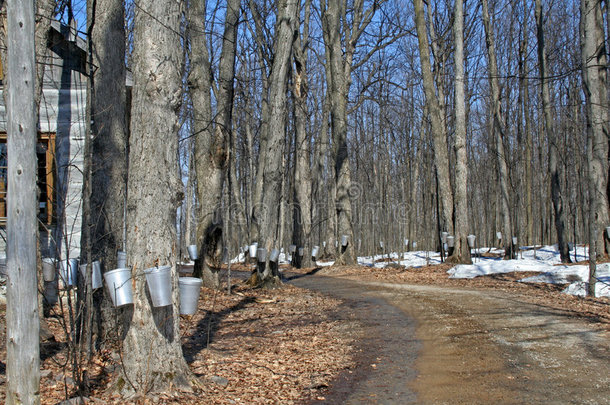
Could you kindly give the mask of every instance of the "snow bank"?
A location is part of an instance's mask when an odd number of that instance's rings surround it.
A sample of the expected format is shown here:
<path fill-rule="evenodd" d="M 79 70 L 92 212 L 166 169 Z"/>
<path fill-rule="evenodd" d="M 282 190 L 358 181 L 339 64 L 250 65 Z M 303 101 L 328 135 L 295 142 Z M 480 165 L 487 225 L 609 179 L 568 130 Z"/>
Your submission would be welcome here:
<path fill-rule="evenodd" d="M 556 266 L 552 269 L 539 275 L 526 278 L 519 281 L 534 283 L 539 282 L 555 284 L 562 284 L 571 283 L 563 292 L 574 295 L 585 296 L 588 286 L 589 269 L 587 265 L 576 265 L 574 266 Z M 605 263 L 597 266 L 597 272 L 596 297 L 606 296 L 610 297 L 610 263 Z"/>
<path fill-rule="evenodd" d="M 514 272 L 536 272 L 541 274 L 535 276 L 522 279 L 521 282 L 535 283 L 572 284 L 564 291 L 570 294 L 585 295 L 588 273 L 588 265 L 578 265 L 570 266 L 562 265 L 557 245 L 540 247 L 535 250 L 531 247 L 522 247 L 518 254 L 518 258 L 513 260 L 502 260 L 504 251 L 500 249 L 480 248 L 477 252 L 494 254 L 501 257 L 473 257 L 474 263 L 470 265 L 458 265 L 447 271 L 450 278 L 462 278 L 467 279 L 481 276 Z M 389 261 L 377 261 L 389 257 L 394 263 L 398 263 L 406 267 L 422 267 L 427 265 L 440 263 L 440 256 L 438 252 L 415 251 L 396 254 L 370 256 L 358 258 L 358 264 L 378 268 L 383 268 L 388 265 Z M 610 264 L 602 264 L 597 267 L 598 282 L 596 288 L 596 296 L 610 296 Z M 576 250 L 572 249 L 570 253 L 572 260 L 582 261 L 588 258 L 587 249 L 582 246 L 577 246 Z"/>

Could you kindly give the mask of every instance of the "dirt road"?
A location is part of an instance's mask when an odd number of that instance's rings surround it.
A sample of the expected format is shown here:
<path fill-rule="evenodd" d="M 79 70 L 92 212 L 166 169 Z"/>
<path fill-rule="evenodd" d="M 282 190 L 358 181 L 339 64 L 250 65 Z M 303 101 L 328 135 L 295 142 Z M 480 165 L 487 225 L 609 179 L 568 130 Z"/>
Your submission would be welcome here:
<path fill-rule="evenodd" d="M 607 331 L 596 330 L 587 322 L 556 310 L 522 302 L 517 296 L 495 291 L 457 289 L 435 286 L 406 285 L 362 282 L 313 275 L 290 280 L 293 285 L 318 291 L 345 300 L 345 307 L 337 316 L 357 320 L 364 326 L 358 332 L 362 338 L 357 358 L 358 367 L 354 370 L 346 370 L 333 385 L 321 403 L 369 404 L 403 404 L 414 403 L 433 404 L 542 403 L 565 404 L 610 404 L 610 337 Z"/>

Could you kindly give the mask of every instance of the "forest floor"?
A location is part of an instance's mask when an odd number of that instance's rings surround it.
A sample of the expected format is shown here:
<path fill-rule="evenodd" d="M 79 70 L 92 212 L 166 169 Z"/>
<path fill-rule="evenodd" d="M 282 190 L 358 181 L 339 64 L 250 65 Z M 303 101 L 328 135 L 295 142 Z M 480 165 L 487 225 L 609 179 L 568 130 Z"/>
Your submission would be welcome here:
<path fill-rule="evenodd" d="M 165 404 L 192 403 L 206 404 L 301 403 L 479 403 L 514 398 L 529 393 L 523 400 L 551 398 L 568 382 L 571 387 L 566 403 L 578 393 L 601 390 L 602 396 L 589 395 L 594 403 L 610 397 L 608 381 L 593 381 L 587 366 L 610 365 L 610 300 L 575 297 L 561 293 L 562 285 L 516 282 L 525 275 L 511 273 L 470 279 L 448 279 L 446 264 L 413 269 L 392 265 L 382 269 L 362 266 L 307 269 L 285 269 L 286 282 L 280 290 L 249 289 L 241 281 L 249 275 L 246 267 L 232 266 L 232 294 L 203 289 L 197 315 L 181 319 L 183 350 L 191 369 L 201 383 L 193 392 L 170 392 L 157 394 L 132 402 Z M 42 343 L 41 390 L 43 404 L 54 404 L 75 396 L 73 376 L 66 362 L 67 350 L 65 334 L 56 316 L 46 319 L 54 338 Z M 120 358 L 109 349 L 95 356 L 88 369 L 92 385 L 87 397 L 91 403 L 128 403 L 116 395 L 110 383 L 113 372 L 120 367 Z M 5 340 L 5 307 L 2 303 L 0 310 L 0 402 L 4 402 L 6 345 Z M 564 364 L 560 348 L 569 341 L 571 359 L 576 359 L 580 365 Z M 599 370 L 601 378 L 610 375 L 606 370 Z M 586 377 L 591 385 L 578 385 Z M 226 270 L 221 274 L 226 283 Z"/>

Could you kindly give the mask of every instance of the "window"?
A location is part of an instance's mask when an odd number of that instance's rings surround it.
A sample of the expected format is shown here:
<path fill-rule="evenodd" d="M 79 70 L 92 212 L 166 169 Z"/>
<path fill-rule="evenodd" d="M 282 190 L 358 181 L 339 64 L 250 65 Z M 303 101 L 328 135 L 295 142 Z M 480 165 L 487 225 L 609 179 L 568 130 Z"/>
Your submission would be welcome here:
<path fill-rule="evenodd" d="M 54 164 L 55 134 L 47 133 L 43 133 L 38 135 L 37 151 L 38 170 L 37 183 L 39 191 L 39 207 L 38 218 L 40 222 L 47 225 L 53 223 L 54 185 Z M 7 137 L 6 133 L 0 133 L 0 225 L 5 225 L 7 217 L 7 208 L 6 204 L 7 190 Z"/>

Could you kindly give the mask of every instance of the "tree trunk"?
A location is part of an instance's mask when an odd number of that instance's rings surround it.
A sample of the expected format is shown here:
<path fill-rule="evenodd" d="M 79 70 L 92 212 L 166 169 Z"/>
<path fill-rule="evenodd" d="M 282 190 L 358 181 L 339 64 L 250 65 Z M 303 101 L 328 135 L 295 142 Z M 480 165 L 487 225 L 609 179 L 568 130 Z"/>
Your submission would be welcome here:
<path fill-rule="evenodd" d="M 82 224 L 89 230 L 84 232 L 82 242 L 86 243 L 90 234 L 91 254 L 93 260 L 100 260 L 105 271 L 115 269 L 117 264 L 117 251 L 124 249 L 124 217 L 127 183 L 127 124 L 126 87 L 124 11 L 123 0 L 97 0 L 94 6 L 90 3 L 90 37 L 92 66 L 97 67 L 91 70 L 91 128 L 93 135 L 91 142 L 91 182 L 90 219 Z M 115 316 L 111 307 L 109 295 L 101 302 L 104 291 L 99 291 L 94 296 L 96 307 L 102 307 L 103 322 L 100 322 L 100 314 L 95 314 L 96 325 L 100 329 L 107 327 L 106 331 L 98 330 L 98 345 L 111 337 L 105 332 L 114 332 Z"/>
<path fill-rule="evenodd" d="M 596 272 L 596 259 L 604 257 L 604 231 L 609 222 L 608 215 L 608 202 L 606 193 L 608 168 L 608 118 L 606 88 L 606 53 L 604 43 L 600 0 L 581 0 L 581 46 L 583 69 L 583 87 L 586 104 L 586 116 L 588 139 L 588 165 L 590 212 L 589 218 L 590 268 L 588 294 L 595 296 Z"/>
<path fill-rule="evenodd" d="M 259 220 L 259 228 L 261 239 L 259 246 L 267 250 L 267 263 L 270 251 L 274 248 L 279 248 L 278 231 L 280 195 L 282 184 L 282 157 L 285 149 L 286 127 L 286 119 L 287 115 L 286 106 L 286 97 L 287 83 L 290 67 L 290 57 L 292 50 L 293 38 L 297 24 L 298 1 L 294 0 L 281 0 L 278 5 L 274 56 L 269 83 L 269 110 L 268 131 L 264 153 L 265 162 L 263 172 L 257 173 L 257 177 L 262 175 L 263 186 L 261 214 Z M 269 286 L 279 284 L 279 273 L 276 265 L 268 266 L 268 262 L 262 277 L 264 284 Z"/>
<path fill-rule="evenodd" d="M 441 231 L 446 231 L 453 234 L 453 198 L 451 190 L 447 144 L 447 135 L 446 128 L 444 124 L 444 113 L 441 108 L 439 100 L 436 93 L 430 60 L 430 55 L 423 4 L 423 0 L 413 0 L 415 11 L 415 21 L 417 33 L 426 103 L 429 114 L 432 134 L 434 145 L 434 161 L 436 166 L 440 205 L 440 221 Z"/>
<path fill-rule="evenodd" d="M 468 218 L 467 184 L 468 176 L 466 149 L 466 119 L 465 96 L 465 82 L 464 69 L 463 4 L 463 0 L 455 0 L 454 17 L 454 32 L 455 50 L 454 54 L 455 72 L 455 123 L 454 148 L 456 155 L 455 184 L 454 206 L 455 236 L 455 246 L 453 255 L 447 260 L 456 263 L 471 263 L 470 252 L 467 239 L 469 225 Z"/>
<path fill-rule="evenodd" d="M 237 164 L 235 152 L 236 151 L 235 138 L 234 133 L 231 136 L 231 157 L 230 155 L 231 162 L 228 168 L 232 197 L 232 215 L 235 217 L 231 217 L 239 229 L 240 237 L 238 240 L 239 243 L 249 242 L 246 240 L 248 235 L 248 225 L 246 215 L 246 207 L 240 194 L 240 186 L 237 180 L 236 172 Z"/>
<path fill-rule="evenodd" d="M 8 67 L 6 88 L 7 94 L 8 172 L 7 231 L 7 276 L 6 340 L 7 344 L 6 373 L 7 380 L 6 395 L 7 404 L 39 404 L 40 400 L 39 318 L 37 292 L 37 188 L 36 184 L 37 168 L 36 146 L 37 134 L 37 114 L 35 100 L 36 66 L 35 61 L 35 23 L 33 1 L 9 0 L 7 6 L 7 54 Z"/>
<path fill-rule="evenodd" d="M 341 240 L 344 235 L 348 240 L 347 246 L 337 246 L 335 265 L 355 264 L 356 260 L 352 222 L 352 216 L 350 196 L 351 182 L 351 172 L 347 144 L 347 100 L 351 79 L 351 67 L 354 50 L 350 47 L 355 47 L 357 38 L 352 38 L 345 53 L 342 48 L 341 35 L 342 22 L 346 22 L 342 15 L 342 2 L 338 0 L 328 0 L 328 6 L 322 5 L 322 14 L 324 37 L 327 53 L 327 63 L 329 67 L 326 71 L 331 73 L 327 79 L 330 102 L 331 131 L 333 140 L 332 159 L 334 163 L 336 192 L 334 201 L 336 211 L 337 229 L 338 233 L 336 237 Z M 362 9 L 353 11 L 357 15 L 362 12 Z"/>
<path fill-rule="evenodd" d="M 555 218 L 555 226 L 557 234 L 560 255 L 562 263 L 571 263 L 567 241 L 566 220 L 560 178 L 560 171 L 558 165 L 558 138 L 555 133 L 553 126 L 548 79 L 546 52 L 544 38 L 544 32 L 541 0 L 536 0 L 535 7 L 535 12 L 537 28 L 538 48 L 538 57 L 540 69 L 541 81 L 541 96 L 544 114 L 544 127 L 549 144 L 549 169 L 551 180 L 551 192 Z"/>
<path fill-rule="evenodd" d="M 193 106 L 195 142 L 195 162 L 197 174 L 197 190 L 199 206 L 197 229 L 197 244 L 201 253 L 195 268 L 195 277 L 202 277 L 205 285 L 211 288 L 218 288 L 219 284 L 218 272 L 222 254 L 222 223 L 220 219 L 220 204 L 228 160 L 228 150 L 232 121 L 233 91 L 233 81 L 235 74 L 235 65 L 237 25 L 240 13 L 239 0 L 230 0 L 227 5 L 222 51 L 220 60 L 218 89 L 216 100 L 217 113 L 213 117 L 211 94 L 212 89 L 211 72 L 205 27 L 201 25 L 205 20 L 205 8 L 201 1 L 192 2 L 190 11 L 192 70 L 189 76 Z"/>
<path fill-rule="evenodd" d="M 510 210 L 508 187 L 508 170 L 504 148 L 503 140 L 504 136 L 504 130 L 502 122 L 500 107 L 500 92 L 498 80 L 498 71 L 493 30 L 490 20 L 487 0 L 482 0 L 482 14 L 485 31 L 490 87 L 491 87 L 493 131 L 495 139 L 498 173 L 498 180 L 500 191 L 499 199 L 500 203 L 499 209 L 505 253 L 505 259 L 511 259 L 514 255 L 514 247 L 512 241 L 512 228 Z"/>
<path fill-rule="evenodd" d="M 257 164 L 256 177 L 254 184 L 253 191 L 251 212 L 250 243 L 259 242 L 262 237 L 262 227 L 261 222 L 264 215 L 263 197 L 265 164 L 267 160 L 266 152 L 269 149 L 267 145 L 269 133 L 270 111 L 270 102 L 269 93 L 270 79 L 265 65 L 273 63 L 265 58 L 263 39 L 264 37 L 262 16 L 260 16 L 255 0 L 249 0 L 249 7 L 252 13 L 256 29 L 256 37 L 258 58 L 262 73 L 262 92 L 261 121 L 259 143 L 259 151 Z M 253 149 L 249 148 L 252 154 Z"/>
<path fill-rule="evenodd" d="M 529 85 L 526 79 L 528 68 L 527 56 L 529 39 L 527 20 L 527 0 L 523 0 L 523 8 L 524 18 L 522 27 L 523 35 L 523 39 L 520 50 L 521 58 L 520 86 L 522 90 L 522 103 L 520 106 L 524 120 L 524 127 L 525 147 L 523 163 L 525 180 L 524 184 L 526 195 L 525 202 L 526 220 L 525 245 L 534 244 L 533 195 L 532 172 L 533 161 L 531 123 Z"/>
<path fill-rule="evenodd" d="M 129 161 L 127 213 L 127 264 L 131 267 L 134 304 L 129 328 L 123 341 L 123 375 L 117 380 L 117 389 L 125 393 L 145 394 L 189 385 L 190 372 L 182 354 L 179 326 L 178 272 L 176 266 L 176 211 L 182 200 L 183 186 L 177 175 L 179 112 L 182 99 L 182 78 L 183 54 L 180 45 L 180 3 L 176 1 L 166 2 L 144 0 L 139 3 L 135 13 L 133 62 L 134 82 Z M 152 308 L 143 271 L 157 265 L 171 265 L 172 305 Z"/>
<path fill-rule="evenodd" d="M 330 103 L 330 96 L 327 91 L 324 101 L 320 134 L 318 142 L 319 146 L 319 152 L 316 167 L 316 173 L 317 183 L 316 194 L 318 198 L 317 212 L 319 212 L 318 221 L 318 225 L 320 228 L 320 247 L 323 253 L 323 257 L 335 257 L 335 246 L 336 210 L 334 209 L 335 187 L 334 167 L 329 164 L 330 160 L 329 148 L 330 146 L 329 133 Z M 331 76 L 329 74 L 327 68 L 327 76 Z M 323 228 L 326 232 L 321 232 Z"/>
<path fill-rule="evenodd" d="M 300 262 L 301 267 L 311 267 L 311 251 L 312 247 L 311 238 L 312 219 L 311 212 L 312 185 L 310 159 L 310 138 L 307 132 L 306 125 L 308 118 L 307 95 L 308 91 L 307 68 L 308 49 L 306 44 L 309 40 L 309 32 L 310 0 L 305 2 L 305 18 L 302 31 L 295 40 L 293 47 L 294 62 L 292 91 L 294 99 L 295 133 L 295 165 L 293 218 L 294 224 L 292 240 L 294 244 L 304 248 L 306 253 Z"/>

